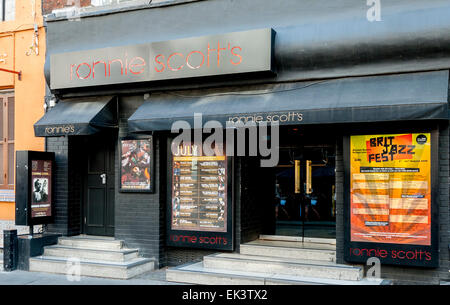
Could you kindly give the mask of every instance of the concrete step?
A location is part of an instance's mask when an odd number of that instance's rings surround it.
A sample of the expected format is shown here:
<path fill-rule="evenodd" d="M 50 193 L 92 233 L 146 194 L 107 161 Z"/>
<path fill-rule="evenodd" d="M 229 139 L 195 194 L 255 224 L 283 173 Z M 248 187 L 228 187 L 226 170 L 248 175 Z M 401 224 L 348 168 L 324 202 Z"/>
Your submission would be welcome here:
<path fill-rule="evenodd" d="M 285 247 L 292 248 L 305 249 L 328 250 L 335 251 L 336 249 L 336 245 L 332 244 L 321 243 L 305 242 L 280 241 L 270 240 L 259 239 L 246 243 L 246 244 L 266 246 Z"/>
<path fill-rule="evenodd" d="M 54 246 L 48 246 L 44 248 L 44 256 L 51 256 L 71 258 L 100 260 L 103 261 L 124 262 L 138 257 L 138 249 L 117 249 L 113 250 L 76 248 L 68 246 L 52 245 Z"/>
<path fill-rule="evenodd" d="M 294 247 L 268 246 L 263 244 L 255 243 L 249 243 L 240 245 L 240 253 L 247 255 L 253 255 L 268 256 L 284 258 L 288 258 L 308 260 L 313 260 L 333 262 L 336 260 L 336 251 L 332 250 L 325 250 L 305 248 Z"/>
<path fill-rule="evenodd" d="M 141 258 L 137 257 L 126 262 L 116 262 L 93 260 L 84 259 L 79 260 L 80 272 L 79 276 L 86 276 L 107 278 L 120 279 L 129 279 L 143 273 L 151 271 L 155 269 L 155 259 Z M 37 272 L 42 272 L 74 275 L 75 273 L 74 263 L 65 257 L 47 256 L 39 256 L 31 258 L 29 263 L 30 267 L 30 271 Z"/>
<path fill-rule="evenodd" d="M 305 260 L 285 258 L 265 256 L 249 255 L 230 253 L 219 253 L 205 256 L 203 260 L 203 265 L 205 268 L 240 271 L 257 272 L 263 271 L 269 273 L 318 278 L 325 279 L 360 281 L 363 277 L 363 268 L 358 266 L 353 266 L 336 264 L 332 262 L 312 260 Z"/>
<path fill-rule="evenodd" d="M 166 269 L 166 281 L 190 284 L 209 285 L 386 285 L 391 283 L 387 281 L 379 279 L 364 279 L 357 281 L 340 280 L 312 277 L 301 276 L 264 272 L 241 271 L 212 268 L 205 268 L 201 262 L 197 263 L 188 264 L 172 268 Z"/>
<path fill-rule="evenodd" d="M 298 236 L 294 236 L 274 235 L 260 235 L 259 238 L 261 240 L 275 241 L 296 242 L 314 243 L 317 244 L 327 244 L 336 245 L 336 239 L 320 238 L 307 237 L 303 238 Z"/>
<path fill-rule="evenodd" d="M 123 248 L 123 241 L 119 240 L 88 237 L 60 237 L 58 240 L 58 245 L 63 246 L 84 249 L 90 249 L 111 250 L 118 250 Z"/>

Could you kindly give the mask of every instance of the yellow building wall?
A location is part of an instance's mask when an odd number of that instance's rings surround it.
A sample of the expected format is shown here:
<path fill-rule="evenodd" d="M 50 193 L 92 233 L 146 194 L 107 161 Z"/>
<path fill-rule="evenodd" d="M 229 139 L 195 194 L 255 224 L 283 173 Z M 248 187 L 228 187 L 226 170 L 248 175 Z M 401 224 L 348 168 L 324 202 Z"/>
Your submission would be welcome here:
<path fill-rule="evenodd" d="M 18 81 L 18 75 L 0 71 L 0 89 L 7 89 L 14 90 L 15 100 L 15 150 L 29 150 L 44 151 L 44 139 L 35 137 L 34 133 L 33 124 L 42 117 L 44 113 L 45 81 L 44 74 L 45 52 L 45 31 L 43 24 L 41 0 L 16 0 L 16 6 L 15 19 L 11 21 L 0 22 L 0 68 L 8 69 L 22 72 L 22 80 Z M 0 220 L 15 220 L 15 202 L 0 202 Z M 38 55 L 33 45 L 35 36 L 34 29 L 36 24 L 38 31 Z M 1 61 L 3 54 L 7 54 L 5 62 Z"/>

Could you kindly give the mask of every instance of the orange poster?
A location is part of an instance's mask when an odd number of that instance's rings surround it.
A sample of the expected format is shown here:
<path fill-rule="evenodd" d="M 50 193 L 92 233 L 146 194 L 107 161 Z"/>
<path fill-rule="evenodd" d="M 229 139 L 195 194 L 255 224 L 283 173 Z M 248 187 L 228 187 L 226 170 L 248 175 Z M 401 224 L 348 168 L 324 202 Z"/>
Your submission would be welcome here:
<path fill-rule="evenodd" d="M 368 242 L 422 245 L 431 245 L 431 183 L 430 166 L 431 152 L 430 133 L 414 133 L 410 134 L 395 134 L 373 135 L 351 136 L 350 146 L 351 170 L 350 200 L 351 242 Z"/>

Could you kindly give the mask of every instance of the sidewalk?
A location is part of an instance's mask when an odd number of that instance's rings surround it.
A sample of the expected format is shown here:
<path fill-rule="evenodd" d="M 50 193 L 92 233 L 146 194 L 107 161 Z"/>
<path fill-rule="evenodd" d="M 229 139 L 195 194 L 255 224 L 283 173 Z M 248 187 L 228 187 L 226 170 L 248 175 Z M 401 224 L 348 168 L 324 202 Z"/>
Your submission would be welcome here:
<path fill-rule="evenodd" d="M 89 277 L 81 277 L 79 281 L 69 281 L 66 275 L 24 271 L 18 270 L 10 272 L 0 271 L 0 285 L 177 285 L 177 283 L 166 282 L 166 268 L 158 270 L 152 271 L 128 280 L 120 280 Z"/>

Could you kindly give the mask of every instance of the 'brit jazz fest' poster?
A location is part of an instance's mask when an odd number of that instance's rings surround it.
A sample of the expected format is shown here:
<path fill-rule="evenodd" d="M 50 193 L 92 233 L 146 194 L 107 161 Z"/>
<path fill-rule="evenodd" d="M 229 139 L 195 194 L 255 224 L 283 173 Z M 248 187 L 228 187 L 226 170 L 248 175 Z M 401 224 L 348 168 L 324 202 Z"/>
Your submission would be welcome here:
<path fill-rule="evenodd" d="M 352 136 L 350 144 L 351 172 L 351 207 L 350 211 L 351 233 L 350 237 L 352 242 L 369 242 L 417 245 L 431 245 L 431 177 L 430 172 L 431 146 L 430 133 L 410 133 L 403 134 L 365 135 Z"/>

